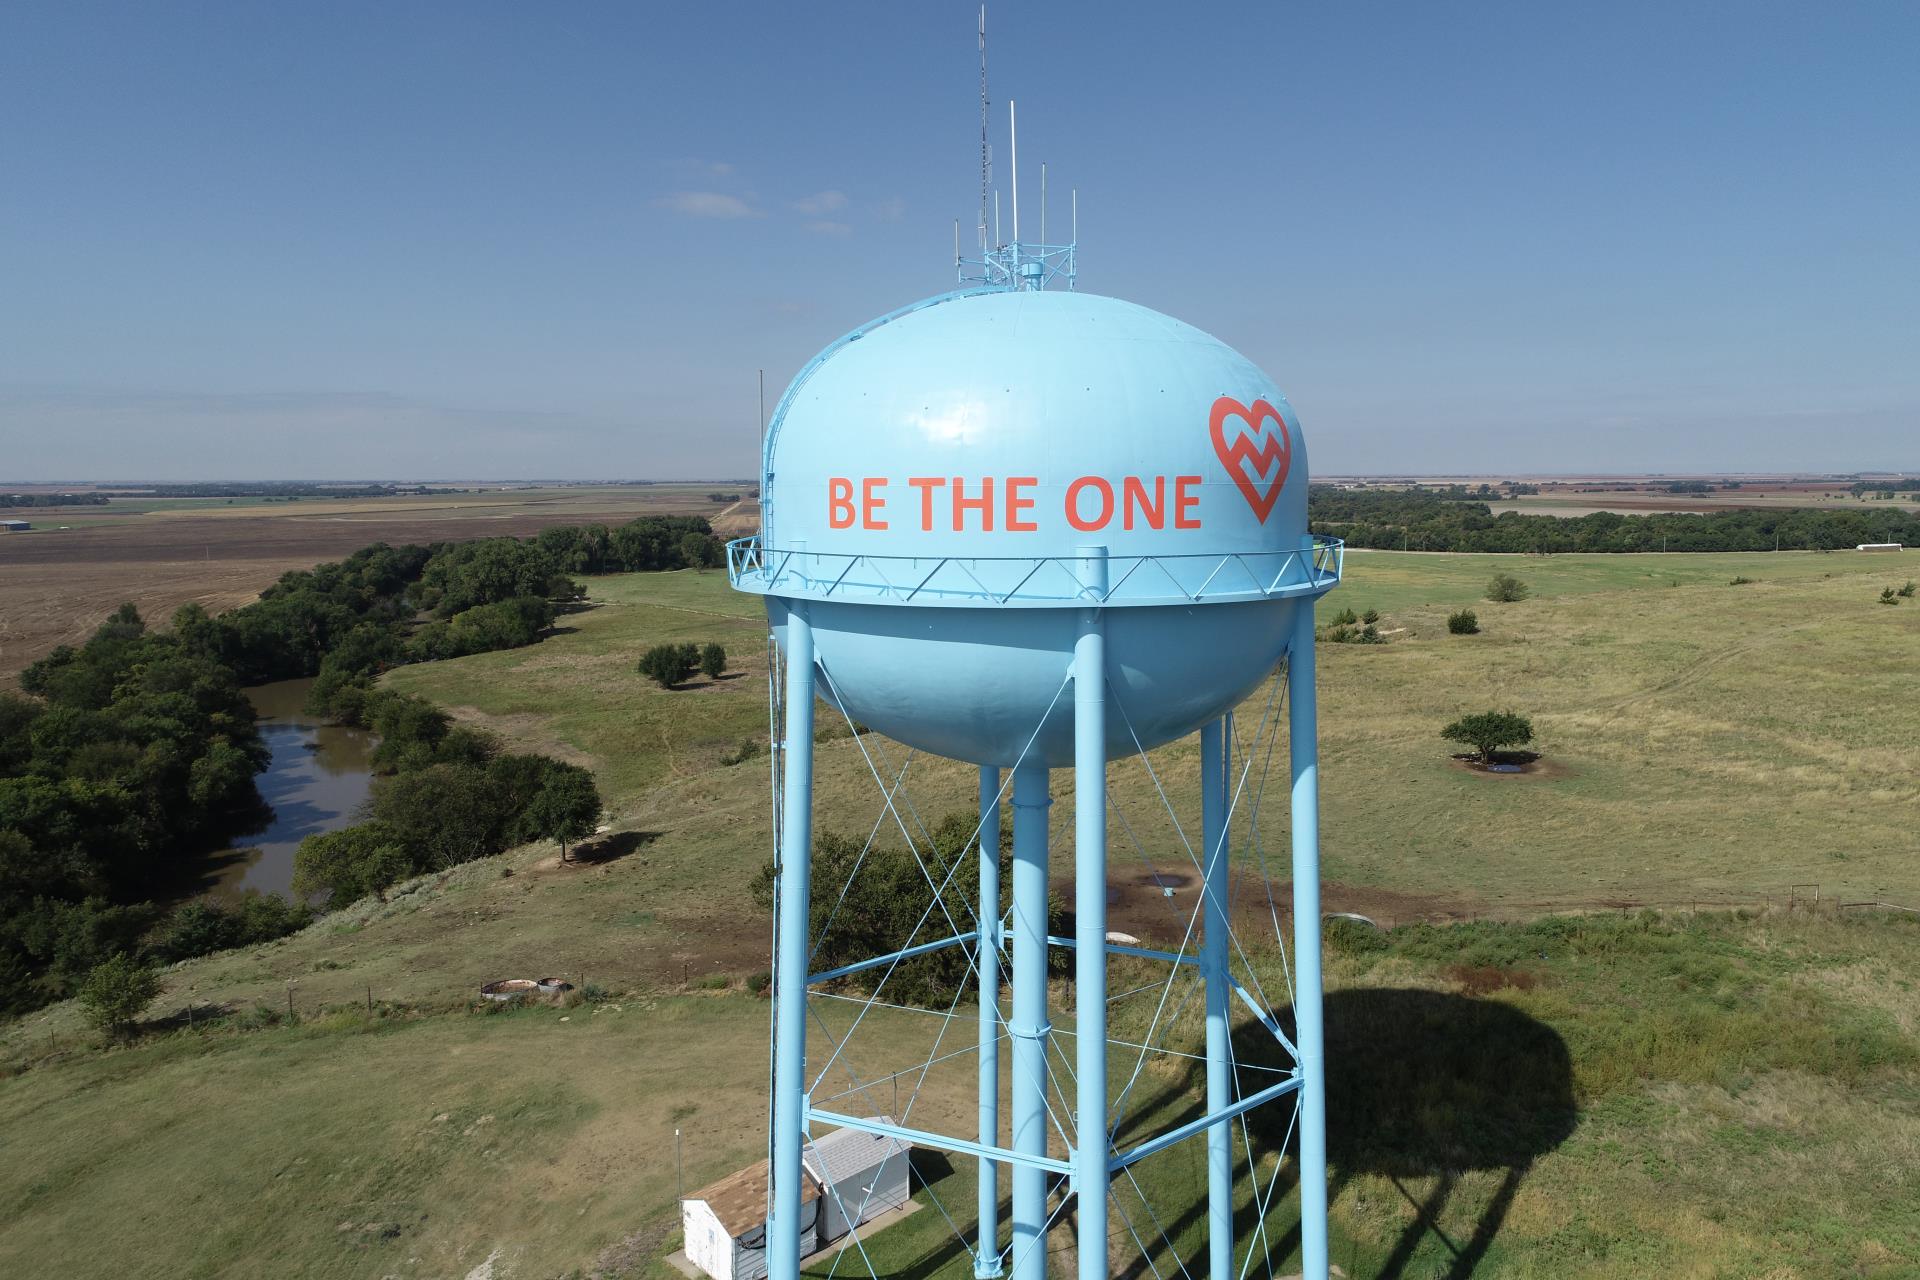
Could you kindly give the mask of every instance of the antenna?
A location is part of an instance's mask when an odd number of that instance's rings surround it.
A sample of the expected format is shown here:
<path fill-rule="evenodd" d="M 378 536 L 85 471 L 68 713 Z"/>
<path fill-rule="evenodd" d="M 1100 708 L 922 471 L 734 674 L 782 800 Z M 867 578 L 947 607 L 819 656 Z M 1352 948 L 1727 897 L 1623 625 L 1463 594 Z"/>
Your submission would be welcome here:
<path fill-rule="evenodd" d="M 1041 201 L 1040 212 L 1040 230 L 1039 239 L 1043 246 L 1046 242 L 1046 216 L 1047 196 L 1046 163 L 1042 162 L 1040 172 L 1041 178 L 1040 197 Z"/>
<path fill-rule="evenodd" d="M 956 267 L 960 264 L 961 260 L 960 239 L 960 226 L 958 218 L 954 219 L 954 255 Z"/>
<path fill-rule="evenodd" d="M 1003 243 L 1001 239 L 999 194 L 997 188 L 993 193 L 993 223 L 994 239 L 996 246 Z"/>
<path fill-rule="evenodd" d="M 979 24 L 981 135 L 981 198 L 978 231 L 980 246 L 983 255 L 987 247 L 987 210 L 989 190 L 991 183 L 991 149 L 988 136 L 990 112 L 987 71 L 986 34 L 986 5 L 980 7 Z"/>
<path fill-rule="evenodd" d="M 1071 243 L 1077 246 L 1077 186 L 1071 189 L 1072 196 Z"/>
<path fill-rule="evenodd" d="M 1018 193 L 1017 132 L 1017 120 L 1015 112 L 1015 102 L 1010 98 L 1009 103 L 1011 193 L 1013 239 L 1016 244 L 1020 239 L 1018 218 L 1019 214 Z"/>

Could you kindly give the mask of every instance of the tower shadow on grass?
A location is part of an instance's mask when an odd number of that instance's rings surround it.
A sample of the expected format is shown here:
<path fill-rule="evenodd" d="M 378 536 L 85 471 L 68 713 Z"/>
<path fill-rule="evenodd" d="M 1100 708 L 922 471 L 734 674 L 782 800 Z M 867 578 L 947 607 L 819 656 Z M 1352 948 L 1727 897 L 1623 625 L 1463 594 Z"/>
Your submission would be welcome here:
<path fill-rule="evenodd" d="M 1416 1211 L 1375 1274 L 1381 1280 L 1399 1280 L 1426 1235 L 1433 1234 L 1450 1255 L 1446 1280 L 1468 1280 L 1484 1258 L 1533 1162 L 1565 1141 L 1578 1122 L 1567 1045 L 1552 1028 L 1504 1002 L 1435 991 L 1387 988 L 1359 988 L 1327 993 L 1325 1004 L 1330 1199 L 1354 1176 L 1371 1174 L 1390 1180 Z M 1438 1223 L 1463 1173 L 1500 1170 L 1500 1182 L 1466 1239 L 1451 1238 Z M 1264 1029 L 1250 1022 L 1235 1029 L 1235 1052 L 1242 1065 L 1287 1066 L 1285 1053 Z M 1252 1141 L 1270 1151 L 1286 1139 L 1292 1107 L 1266 1107 L 1248 1116 Z M 1434 1183 L 1422 1199 L 1405 1184 L 1430 1177 Z M 1289 1255 L 1298 1243 L 1298 1225 L 1279 1243 Z M 1282 1025 L 1293 1035 L 1293 1010 L 1281 1013 Z"/>
<path fill-rule="evenodd" d="M 1416 1212 L 1374 1275 L 1381 1280 L 1400 1280 L 1426 1235 L 1433 1234 L 1450 1256 L 1443 1273 L 1448 1280 L 1468 1280 L 1485 1257 L 1532 1162 L 1561 1144 L 1576 1126 L 1570 1056 L 1556 1031 L 1506 1003 L 1422 989 L 1362 988 L 1327 993 L 1325 1000 L 1330 1203 L 1354 1177 L 1369 1174 L 1389 1179 Z M 1295 1156 L 1273 1166 L 1273 1185 L 1262 1188 L 1266 1214 L 1249 1194 L 1234 1212 L 1233 1233 L 1241 1248 L 1261 1238 L 1262 1219 L 1296 1190 L 1298 1142 L 1293 1106 L 1281 1099 L 1246 1115 L 1251 1152 L 1235 1141 L 1235 1181 L 1244 1193 L 1255 1166 L 1271 1155 Z M 1291 1070 L 1291 1060 L 1263 1027 L 1249 1019 L 1234 1028 L 1233 1038 L 1242 1095 L 1272 1083 L 1271 1069 Z M 1180 1212 L 1164 1224 L 1165 1238 L 1176 1242 L 1199 1227 L 1202 1232 L 1183 1260 L 1164 1256 L 1136 1263 L 1136 1274 L 1206 1274 L 1205 1191 L 1201 1185 Z M 1498 1169 L 1502 1180 L 1467 1238 L 1455 1240 L 1438 1223 L 1463 1174 Z M 1259 1244 L 1275 1266 L 1294 1257 L 1301 1241 L 1297 1220 Z M 1205 1064 L 1195 1061 L 1184 1080 L 1188 1096 L 1204 1095 Z M 1422 1198 L 1407 1183 L 1428 1178 L 1434 1183 Z M 1290 1007 L 1279 1018 L 1290 1038 L 1296 1032 Z"/>

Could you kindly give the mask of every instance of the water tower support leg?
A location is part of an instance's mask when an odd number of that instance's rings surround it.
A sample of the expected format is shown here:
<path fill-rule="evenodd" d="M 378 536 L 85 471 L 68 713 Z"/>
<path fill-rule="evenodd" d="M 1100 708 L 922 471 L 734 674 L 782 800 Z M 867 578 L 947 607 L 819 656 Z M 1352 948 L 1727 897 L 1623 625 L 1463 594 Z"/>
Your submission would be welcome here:
<path fill-rule="evenodd" d="M 1299 1092 L 1299 1169 L 1302 1265 L 1303 1280 L 1326 1280 L 1328 1273 L 1328 1221 L 1326 1149 L 1325 1063 L 1322 1017 L 1321 927 L 1318 843 L 1318 773 L 1314 649 L 1314 611 L 1311 602 L 1301 601 L 1294 623 L 1288 658 L 1288 692 L 1290 719 L 1292 861 L 1296 988 L 1294 1002 L 1301 1085 Z"/>
<path fill-rule="evenodd" d="M 1206 984 L 1206 1040 L 1207 1108 L 1210 1113 L 1222 1112 L 1234 1102 L 1234 1084 L 1230 1056 L 1228 918 L 1227 766 L 1223 717 L 1201 727 L 1200 733 L 1205 907 L 1202 958 Z M 1209 1274 L 1212 1280 L 1234 1280 L 1232 1124 L 1219 1122 L 1207 1130 Z"/>
<path fill-rule="evenodd" d="M 994 766 L 981 766 L 979 777 L 980 835 L 980 873 L 977 923 L 980 935 L 976 950 L 979 985 L 978 1142 L 986 1148 L 999 1146 L 999 1031 L 997 1007 L 1001 986 L 999 957 L 1000 887 L 1000 770 Z M 995 1161 L 982 1157 L 978 1167 L 978 1237 L 973 1270 L 978 1280 L 990 1280 L 1003 1274 L 998 1247 L 998 1171 Z"/>
<path fill-rule="evenodd" d="M 775 1000 L 771 1214 L 767 1231 L 769 1274 L 778 1280 L 797 1277 L 800 1253 L 802 1125 L 805 1112 L 805 1045 L 809 936 L 811 819 L 814 700 L 814 648 L 805 605 L 795 605 L 787 621 L 783 802 L 784 821 L 776 886 L 778 930 L 774 975 Z"/>
<path fill-rule="evenodd" d="M 1015 771 L 1013 785 L 1013 883 L 1011 1063 L 1011 1147 L 1020 1154 L 1045 1157 L 1048 1143 L 1047 1090 L 1047 1041 L 1051 1031 L 1047 1008 L 1047 930 L 1049 774 L 1043 765 L 1024 763 Z M 1041 1236 L 1047 1216 L 1047 1171 L 1021 1163 L 1012 1168 L 1011 1255 L 1014 1280 L 1046 1280 L 1046 1250 Z"/>
<path fill-rule="evenodd" d="M 1074 1188 L 1077 1199 L 1078 1280 L 1109 1280 L 1108 1197 L 1110 1184 L 1108 1123 L 1106 927 L 1106 677 L 1104 621 L 1099 610 L 1085 610 L 1075 648 L 1075 965 L 1077 1107 Z"/>

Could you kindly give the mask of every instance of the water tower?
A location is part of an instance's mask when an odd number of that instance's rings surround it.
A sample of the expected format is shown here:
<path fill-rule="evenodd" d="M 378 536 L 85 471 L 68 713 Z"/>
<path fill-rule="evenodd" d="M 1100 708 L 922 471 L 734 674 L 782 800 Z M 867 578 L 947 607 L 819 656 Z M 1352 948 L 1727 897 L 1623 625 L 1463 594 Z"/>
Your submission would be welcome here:
<path fill-rule="evenodd" d="M 1232 1124 L 1249 1109 L 1293 1097 L 1298 1108 L 1302 1255 L 1307 1277 L 1326 1276 L 1326 1196 L 1318 881 L 1313 603 L 1340 579 L 1340 543 L 1307 534 L 1308 455 L 1299 424 L 1276 385 L 1247 359 L 1198 329 L 1130 302 L 1074 291 L 1075 246 L 1022 243 L 1015 237 L 961 266 L 961 288 L 885 315 L 833 342 L 800 371 L 775 410 L 764 445 L 761 534 L 729 545 L 732 584 L 763 596 L 785 676 L 775 676 L 777 847 L 769 1270 L 779 1280 L 798 1274 L 803 1145 L 835 1125 L 888 1134 L 980 1163 L 979 1225 L 968 1243 L 976 1275 L 1043 1280 L 1050 1202 L 1075 1205 L 1080 1280 L 1108 1280 L 1109 1184 L 1136 1162 L 1189 1137 L 1207 1142 L 1209 1275 L 1234 1276 Z M 972 926 L 828 973 L 808 972 L 815 698 L 890 740 L 979 767 L 978 888 Z M 815 1104 L 805 1057 L 809 990 L 817 985 L 944 947 L 970 947 L 979 979 L 978 1132 L 949 1135 Z M 1227 832 L 1232 809 L 1230 713 L 1283 664 L 1290 749 L 1294 1034 L 1230 972 Z M 1201 888 L 1188 945 L 1172 953 L 1108 939 L 1107 763 L 1197 732 L 1201 754 Z M 1108 966 L 1113 953 L 1162 960 L 1205 984 L 1206 1107 L 1198 1118 L 1134 1144 L 1115 1144 L 1109 1120 Z M 1072 937 L 1047 936 L 1050 778 L 1070 768 L 1074 781 Z M 1244 1091 L 1230 1061 L 1230 1017 L 1259 1018 L 1296 1064 L 1266 1088 Z M 1049 949 L 1071 949 L 1075 1014 L 1069 1074 L 1050 1065 Z M 1049 1076 L 1073 1080 L 1070 1149 L 1049 1151 Z M 1012 903 L 1000 904 L 1000 803 L 1012 798 Z M 1011 1230 L 998 1225 L 998 1165 L 1011 1169 Z M 999 1117 L 1001 1041 L 1009 1043 L 1011 1116 Z M 1001 1008 L 1002 972 L 1010 966 L 1011 1009 Z"/>

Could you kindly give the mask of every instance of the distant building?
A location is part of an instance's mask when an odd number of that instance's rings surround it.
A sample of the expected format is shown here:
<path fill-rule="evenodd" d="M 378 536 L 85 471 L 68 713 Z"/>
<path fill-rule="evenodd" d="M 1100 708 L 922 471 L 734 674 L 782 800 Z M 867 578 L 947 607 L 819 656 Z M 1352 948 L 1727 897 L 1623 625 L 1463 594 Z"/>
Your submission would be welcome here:
<path fill-rule="evenodd" d="M 0 521 L 0 531 L 11 532 L 24 532 L 31 529 L 31 523 L 25 520 L 9 519 Z"/>
<path fill-rule="evenodd" d="M 844 1236 L 850 1229 L 909 1203 L 909 1143 L 853 1129 L 840 1129 L 809 1142 L 804 1149 L 800 1245 L 802 1256 L 814 1254 Z M 768 1163 L 762 1160 L 687 1196 L 682 1202 L 684 1251 L 689 1262 L 715 1280 L 759 1280 L 767 1276 L 766 1217 L 768 1194 Z"/>
<path fill-rule="evenodd" d="M 1894 542 L 1880 543 L 1859 544 L 1855 547 L 1857 551 L 1900 551 L 1904 549 L 1902 543 Z"/>

